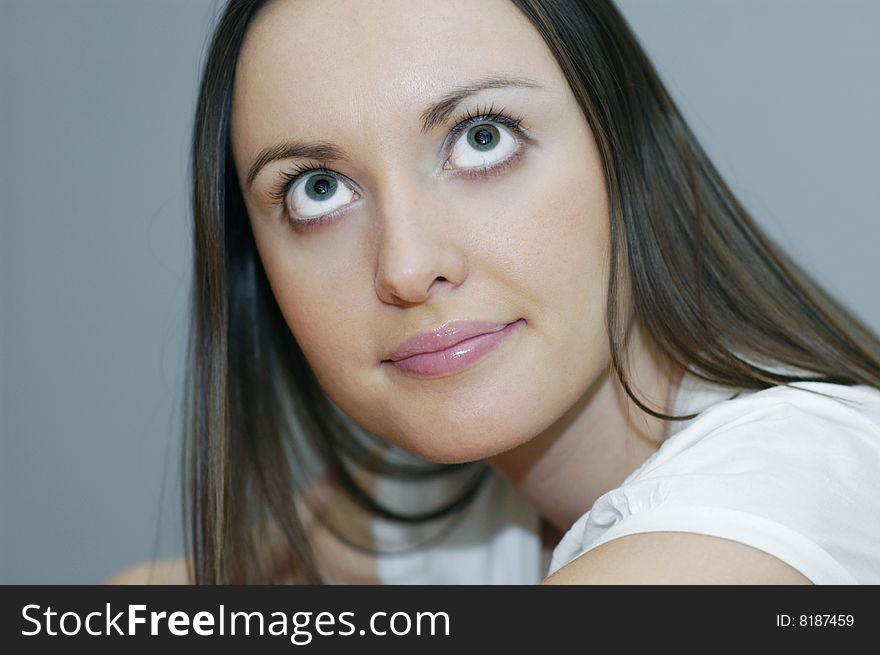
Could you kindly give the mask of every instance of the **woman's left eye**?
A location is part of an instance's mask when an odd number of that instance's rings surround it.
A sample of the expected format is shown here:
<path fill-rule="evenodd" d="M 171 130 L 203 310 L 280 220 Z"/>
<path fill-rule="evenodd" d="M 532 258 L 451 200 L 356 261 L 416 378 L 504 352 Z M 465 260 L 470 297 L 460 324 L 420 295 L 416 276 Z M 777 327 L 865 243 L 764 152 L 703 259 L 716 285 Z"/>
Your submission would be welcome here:
<path fill-rule="evenodd" d="M 444 169 L 478 169 L 483 170 L 490 169 L 512 157 L 517 151 L 519 147 L 517 140 L 506 127 L 490 122 L 481 122 L 465 129 L 455 142 L 448 160 L 444 165 Z"/>

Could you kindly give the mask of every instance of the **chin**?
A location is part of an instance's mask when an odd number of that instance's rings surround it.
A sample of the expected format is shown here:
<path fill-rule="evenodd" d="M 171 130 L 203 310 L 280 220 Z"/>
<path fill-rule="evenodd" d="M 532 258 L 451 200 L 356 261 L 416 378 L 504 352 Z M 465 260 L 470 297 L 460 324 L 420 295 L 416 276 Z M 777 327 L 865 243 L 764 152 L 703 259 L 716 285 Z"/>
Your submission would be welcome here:
<path fill-rule="evenodd" d="M 435 426 L 428 426 L 418 429 L 410 429 L 390 440 L 400 447 L 424 459 L 440 464 L 461 464 L 486 459 L 512 448 L 528 438 L 516 439 L 516 431 L 509 426 L 499 424 L 495 422 L 489 427 L 471 424 L 465 429 L 457 429 L 453 427 L 444 427 L 439 429 Z"/>

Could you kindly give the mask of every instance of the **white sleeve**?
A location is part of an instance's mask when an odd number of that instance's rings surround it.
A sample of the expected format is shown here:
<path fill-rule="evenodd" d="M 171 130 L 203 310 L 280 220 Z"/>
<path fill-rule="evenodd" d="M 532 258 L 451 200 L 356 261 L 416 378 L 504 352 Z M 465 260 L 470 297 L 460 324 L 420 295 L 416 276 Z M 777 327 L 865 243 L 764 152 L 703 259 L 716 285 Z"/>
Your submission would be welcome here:
<path fill-rule="evenodd" d="M 880 426 L 866 414 L 837 400 L 798 390 L 782 389 L 778 392 L 721 403 L 671 439 L 621 486 L 598 498 L 592 509 L 574 524 L 555 550 L 549 574 L 586 551 L 624 535 L 657 531 L 685 531 L 724 538 L 752 546 L 783 560 L 816 584 L 880 584 Z"/>

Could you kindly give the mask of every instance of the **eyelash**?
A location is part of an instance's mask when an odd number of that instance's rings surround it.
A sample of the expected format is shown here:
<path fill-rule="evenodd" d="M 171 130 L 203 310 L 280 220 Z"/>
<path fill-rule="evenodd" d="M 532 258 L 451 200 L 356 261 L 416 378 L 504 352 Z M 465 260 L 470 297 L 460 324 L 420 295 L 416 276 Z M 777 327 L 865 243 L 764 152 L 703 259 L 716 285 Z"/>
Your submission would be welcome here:
<path fill-rule="evenodd" d="M 457 118 L 455 126 L 451 129 L 447 138 L 447 143 L 454 143 L 459 136 L 475 125 L 487 122 L 494 122 L 507 128 L 523 141 L 531 142 L 528 130 L 523 126 L 523 117 L 510 114 L 503 107 L 495 110 L 494 103 L 487 108 L 478 108 L 474 111 L 469 110 Z M 321 161 L 316 165 L 308 163 L 297 164 L 289 170 L 280 172 L 278 181 L 267 194 L 274 201 L 274 205 L 280 207 L 284 205 L 286 196 L 293 185 L 307 173 L 322 173 L 333 176 L 339 175 L 327 167 L 327 162 Z M 518 151 L 503 161 L 494 165 L 467 170 L 456 174 L 472 179 L 487 177 L 498 173 L 502 170 L 513 166 L 522 154 L 522 147 Z M 303 222 L 310 226 L 331 219 L 336 212 L 313 219 Z"/>

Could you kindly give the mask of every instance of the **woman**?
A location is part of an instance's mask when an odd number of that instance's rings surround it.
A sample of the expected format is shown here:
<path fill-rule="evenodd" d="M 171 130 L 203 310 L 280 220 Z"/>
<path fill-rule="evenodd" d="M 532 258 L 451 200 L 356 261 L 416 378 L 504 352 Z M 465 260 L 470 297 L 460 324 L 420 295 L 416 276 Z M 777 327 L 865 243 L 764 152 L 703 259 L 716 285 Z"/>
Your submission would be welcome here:
<path fill-rule="evenodd" d="M 777 250 L 754 224 L 702 151 L 620 14 L 609 1 L 510 0 L 375 3 L 231 0 L 215 31 L 201 85 L 194 140 L 195 279 L 189 390 L 192 580 L 199 583 L 260 582 L 835 583 L 880 582 L 880 343 Z M 408 537 L 418 547 L 402 554 L 369 555 Z"/>

